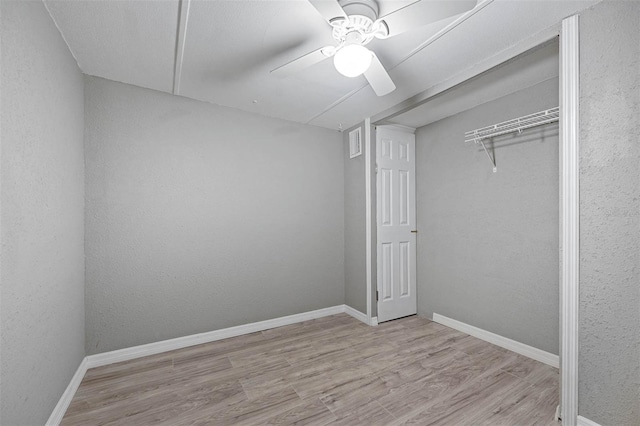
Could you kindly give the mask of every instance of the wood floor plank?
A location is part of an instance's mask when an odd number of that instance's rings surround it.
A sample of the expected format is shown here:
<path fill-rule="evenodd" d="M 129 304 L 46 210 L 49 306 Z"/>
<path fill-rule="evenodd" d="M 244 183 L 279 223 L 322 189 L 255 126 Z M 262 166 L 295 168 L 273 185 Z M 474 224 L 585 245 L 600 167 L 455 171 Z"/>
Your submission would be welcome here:
<path fill-rule="evenodd" d="M 249 400 L 257 400 L 262 398 L 271 393 L 283 392 L 286 390 L 294 390 L 289 381 L 285 380 L 282 374 L 279 373 L 272 375 L 267 374 L 247 379 L 241 379 L 240 382 Z"/>
<path fill-rule="evenodd" d="M 310 346 L 299 350 L 293 353 L 289 353 L 285 355 L 285 359 L 292 365 L 303 365 L 312 363 L 331 362 L 332 359 L 340 359 L 354 353 L 353 349 L 347 346 L 339 345 L 320 344 L 312 341 Z"/>
<path fill-rule="evenodd" d="M 456 393 L 449 394 L 446 398 L 440 397 L 432 400 L 422 406 L 413 409 L 399 418 L 399 422 L 393 424 L 410 425 L 432 425 L 465 424 L 465 417 L 468 411 L 472 411 L 477 406 L 485 403 L 490 398 L 508 391 L 516 385 L 518 381 L 516 377 L 508 373 L 498 370 L 489 374 L 485 374 L 465 386 Z"/>
<path fill-rule="evenodd" d="M 298 395 L 292 390 L 284 390 L 284 391 L 267 394 L 262 398 L 254 400 L 246 400 L 220 407 L 213 407 L 209 409 L 202 410 L 198 413 L 194 413 L 194 417 L 186 418 L 182 420 L 194 425 L 207 425 L 252 424 L 256 425 L 263 424 L 275 416 L 279 415 L 297 407 L 302 401 Z M 160 423 L 167 426 L 175 424 L 170 422 Z"/>
<path fill-rule="evenodd" d="M 515 425 L 522 424 L 525 418 L 529 424 L 551 425 L 552 423 L 558 424 L 554 419 L 554 412 L 559 400 L 558 387 L 540 387 L 523 382 L 520 390 L 515 391 L 502 400 L 498 401 L 488 408 L 489 409 L 476 419 L 475 423 L 482 425 Z"/>
<path fill-rule="evenodd" d="M 255 347 L 245 351 L 237 351 L 228 355 L 228 357 L 234 366 L 238 367 L 251 364 L 255 364 L 258 359 L 262 357 L 281 357 L 285 359 L 289 354 L 297 354 L 304 350 L 313 351 L 312 337 L 305 337 L 300 336 L 293 339 L 274 339 L 260 346 Z"/>
<path fill-rule="evenodd" d="M 87 372 L 63 419 L 62 425 L 236 425 L 289 424 L 330 425 L 390 425 L 413 424 L 438 425 L 550 425 L 558 402 L 559 379 L 558 370 L 417 316 L 408 317 L 370 327 L 345 314 L 340 314 L 92 369 Z"/>
<path fill-rule="evenodd" d="M 155 424 L 170 419 L 174 419 L 184 412 L 198 410 L 207 405 L 223 402 L 227 405 L 231 401 L 246 400 L 242 387 L 236 382 L 217 384 L 201 386 L 173 387 L 166 391 L 157 393 L 151 392 L 138 395 L 128 399 L 126 404 L 119 404 L 116 408 L 112 405 L 95 408 L 90 412 L 73 415 L 65 418 L 62 425 L 77 425 L 98 424 L 102 425 L 117 424 Z"/>
<path fill-rule="evenodd" d="M 511 394 L 520 383 L 518 379 L 507 373 L 500 371 L 494 375 L 483 378 L 467 389 L 460 392 L 452 397 L 453 404 L 448 401 L 439 404 L 439 410 L 433 409 L 429 412 L 429 420 L 427 424 L 432 425 L 472 424 L 476 415 L 497 398 L 501 399 Z M 433 412 L 439 412 L 440 416 L 434 416 Z"/>
<path fill-rule="evenodd" d="M 417 407 L 424 407 L 437 402 L 439 398 L 448 399 L 458 391 L 469 386 L 485 373 L 499 370 L 488 363 L 476 363 L 469 359 L 468 355 L 456 351 L 451 358 L 451 364 L 446 368 L 432 370 L 431 374 L 418 379 L 400 380 L 393 376 L 386 375 L 382 377 L 389 389 L 388 395 L 380 398 L 379 402 L 394 416 L 401 417 Z"/>
<path fill-rule="evenodd" d="M 111 388 L 106 387 L 107 391 L 96 392 L 85 394 L 78 398 L 74 398 L 66 414 L 70 416 L 85 410 L 89 407 L 94 411 L 107 407 L 116 406 L 119 404 L 129 404 L 141 397 L 148 395 L 159 395 L 163 393 L 170 392 L 176 388 L 191 386 L 198 386 L 206 384 L 226 384 L 207 375 L 195 377 L 176 374 L 170 370 L 166 370 L 162 374 L 158 374 L 155 380 L 142 382 L 136 381 L 128 382 L 128 386 L 117 388 L 115 386 Z"/>
<path fill-rule="evenodd" d="M 348 412 L 352 411 L 354 407 L 378 398 L 386 393 L 387 390 L 384 382 L 373 374 L 368 376 L 361 376 L 352 380 L 346 381 L 330 389 L 323 390 L 319 393 L 321 401 L 335 414 L 343 418 Z"/>
<path fill-rule="evenodd" d="M 262 331 L 263 336 L 267 338 L 279 337 L 282 336 L 289 337 L 304 334 L 308 335 L 311 331 L 317 331 L 321 330 L 326 331 L 318 325 L 314 324 L 297 323 L 289 325 L 266 330 Z"/>
<path fill-rule="evenodd" d="M 398 320 L 398 323 L 407 328 L 431 327 L 435 324 L 437 329 L 438 324 L 431 321 L 425 318 L 415 315 L 410 316 L 402 318 Z"/>
<path fill-rule="evenodd" d="M 393 416 L 389 413 L 375 400 L 369 400 L 369 401 L 357 404 L 354 405 L 350 410 L 343 413 L 335 421 L 329 424 L 336 426 L 346 426 L 361 425 L 382 426 L 387 425 L 394 421 Z"/>
<path fill-rule="evenodd" d="M 132 372 L 141 373 L 148 371 L 152 371 L 172 365 L 172 356 L 168 354 L 159 354 L 150 356 L 126 361 L 89 369 L 82 380 L 85 385 L 89 385 L 94 382 L 98 382 L 125 376 L 130 376 Z"/>
<path fill-rule="evenodd" d="M 222 356 L 227 356 L 235 351 L 242 350 L 263 344 L 267 339 L 259 332 L 221 340 L 209 343 L 197 345 L 191 347 L 170 352 L 173 357 L 174 366 L 184 363 L 193 362 L 203 358 L 207 359 Z"/>
<path fill-rule="evenodd" d="M 400 358 L 397 362 L 393 363 L 388 367 L 380 370 L 379 375 L 385 382 L 388 386 L 397 387 L 408 382 L 414 382 L 437 373 L 455 371 L 457 376 L 462 374 L 457 368 L 466 366 L 469 361 L 468 356 L 451 348 L 445 348 L 431 354 L 426 354 L 422 357 L 417 358 L 411 357 Z M 444 370 L 445 366 L 453 369 Z M 387 364 L 380 362 L 383 366 Z"/>
<path fill-rule="evenodd" d="M 97 394 L 102 394 L 114 392 L 118 392 L 131 386 L 138 386 L 146 384 L 156 384 L 163 380 L 173 372 L 173 367 L 169 365 L 151 370 L 144 370 L 139 372 L 133 368 L 128 375 L 119 375 L 116 377 L 112 377 L 99 381 L 92 380 L 82 381 L 73 399 L 91 398 Z"/>
<path fill-rule="evenodd" d="M 286 411 L 277 414 L 265 420 L 264 424 L 269 425 L 296 425 L 323 426 L 336 420 L 338 418 L 317 398 L 313 398 L 302 401 L 302 403 Z"/>

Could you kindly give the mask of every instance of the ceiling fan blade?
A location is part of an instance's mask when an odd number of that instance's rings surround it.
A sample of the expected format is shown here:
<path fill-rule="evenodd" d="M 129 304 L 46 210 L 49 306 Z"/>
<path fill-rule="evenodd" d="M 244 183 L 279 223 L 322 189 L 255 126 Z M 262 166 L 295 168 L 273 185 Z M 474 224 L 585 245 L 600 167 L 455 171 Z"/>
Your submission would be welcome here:
<path fill-rule="evenodd" d="M 396 87 L 392 80 L 377 56 L 374 52 L 371 52 L 373 57 L 371 65 L 364 74 L 365 77 L 375 92 L 377 96 L 384 96 L 396 89 Z"/>
<path fill-rule="evenodd" d="M 335 52 L 335 48 L 332 46 L 328 46 L 316 50 L 291 61 L 271 71 L 272 74 L 283 76 L 287 76 L 296 73 L 329 57 Z"/>
<path fill-rule="evenodd" d="M 337 0 L 308 0 L 317 10 L 324 19 L 329 23 L 336 18 L 345 19 L 348 17 L 340 5 Z"/>
<path fill-rule="evenodd" d="M 476 1 L 459 0 L 451 1 L 436 1 L 418 0 L 417 2 L 410 4 L 387 15 L 377 21 L 384 21 L 388 30 L 388 36 L 385 38 L 394 36 L 418 27 L 426 25 L 456 15 L 460 14 L 472 9 L 476 6 Z"/>

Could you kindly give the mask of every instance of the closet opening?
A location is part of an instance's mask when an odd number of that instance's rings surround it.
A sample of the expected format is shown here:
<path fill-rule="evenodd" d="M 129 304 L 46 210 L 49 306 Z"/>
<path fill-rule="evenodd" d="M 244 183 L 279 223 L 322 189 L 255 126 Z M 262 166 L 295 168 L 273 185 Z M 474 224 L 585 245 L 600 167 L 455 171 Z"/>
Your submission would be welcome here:
<path fill-rule="evenodd" d="M 371 211 L 371 272 L 369 316 L 375 322 L 393 318 L 381 312 L 381 295 L 389 292 L 391 281 L 400 291 L 414 261 L 416 284 L 416 311 L 418 315 L 475 336 L 556 368 L 560 367 L 561 211 L 561 92 L 560 39 L 556 36 L 460 83 L 420 100 L 410 107 L 405 105 L 371 121 Z M 387 153 L 381 140 L 391 130 L 413 133 L 415 140 L 415 187 L 407 190 L 415 192 L 415 222 L 405 224 L 415 229 L 415 256 L 403 265 L 402 244 L 392 253 L 381 232 L 390 212 L 402 219 L 402 207 L 390 211 L 383 201 L 391 194 L 383 182 L 403 182 L 400 175 L 381 180 L 380 162 Z M 560 385 L 556 376 L 558 406 Z"/>

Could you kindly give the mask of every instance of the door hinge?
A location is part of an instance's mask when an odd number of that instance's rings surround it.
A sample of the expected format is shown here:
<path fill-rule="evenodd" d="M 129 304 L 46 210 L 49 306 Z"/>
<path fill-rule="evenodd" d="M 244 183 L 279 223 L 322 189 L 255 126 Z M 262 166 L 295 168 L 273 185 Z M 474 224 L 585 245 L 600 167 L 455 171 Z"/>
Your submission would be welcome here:
<path fill-rule="evenodd" d="M 379 301 L 379 293 L 376 289 L 376 301 Z"/>

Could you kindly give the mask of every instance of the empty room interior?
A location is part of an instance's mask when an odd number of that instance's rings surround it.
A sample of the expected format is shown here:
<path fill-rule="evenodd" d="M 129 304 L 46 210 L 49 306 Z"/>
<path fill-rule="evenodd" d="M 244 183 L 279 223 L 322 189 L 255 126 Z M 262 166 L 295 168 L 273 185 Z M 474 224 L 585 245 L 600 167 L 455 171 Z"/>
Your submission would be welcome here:
<path fill-rule="evenodd" d="M 250 425 L 275 424 L 352 425 L 640 425 L 640 2 L 616 0 L 549 1 L 509 0 L 226 0 L 0 0 L 0 345 L 0 425 Z"/>

